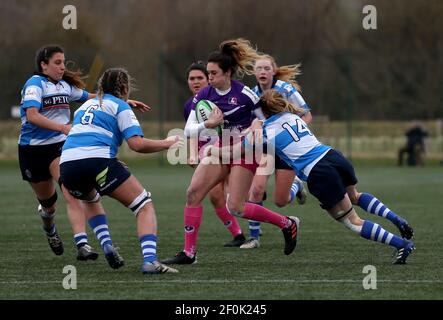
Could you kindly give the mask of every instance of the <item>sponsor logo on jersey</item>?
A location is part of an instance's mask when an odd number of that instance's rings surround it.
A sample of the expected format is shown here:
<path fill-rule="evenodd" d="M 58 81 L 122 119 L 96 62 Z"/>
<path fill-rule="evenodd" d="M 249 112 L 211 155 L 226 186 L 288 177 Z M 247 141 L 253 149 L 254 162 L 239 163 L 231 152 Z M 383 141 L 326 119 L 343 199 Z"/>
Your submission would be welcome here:
<path fill-rule="evenodd" d="M 28 87 L 25 91 L 25 93 L 23 99 L 24 100 L 38 100 L 39 98 L 38 90 L 34 87 Z"/>
<path fill-rule="evenodd" d="M 50 108 L 55 106 L 60 107 L 64 107 L 69 108 L 69 97 L 66 95 L 57 95 L 55 96 L 47 97 L 43 98 L 43 102 L 42 100 L 43 105 L 43 109 L 45 109 Z"/>

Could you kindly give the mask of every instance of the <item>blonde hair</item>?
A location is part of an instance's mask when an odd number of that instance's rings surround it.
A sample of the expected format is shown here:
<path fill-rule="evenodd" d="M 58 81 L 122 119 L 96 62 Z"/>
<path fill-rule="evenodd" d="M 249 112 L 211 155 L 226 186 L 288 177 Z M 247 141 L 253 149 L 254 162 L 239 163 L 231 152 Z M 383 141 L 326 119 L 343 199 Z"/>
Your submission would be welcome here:
<path fill-rule="evenodd" d="M 299 115 L 304 113 L 305 111 L 304 109 L 294 105 L 287 100 L 278 92 L 275 90 L 271 89 L 269 90 L 265 90 L 263 94 L 260 98 L 260 105 L 263 112 L 267 117 L 271 116 L 278 113 L 284 112 L 288 112 Z"/>
<path fill-rule="evenodd" d="M 216 51 L 210 54 L 208 58 L 208 62 L 217 63 L 224 73 L 231 69 L 231 74 L 233 77 L 236 73 L 241 78 L 244 74 L 253 75 L 253 67 L 255 62 L 260 56 L 256 50 L 252 46 L 249 40 L 241 38 L 222 41 L 219 46 L 219 51 Z"/>
<path fill-rule="evenodd" d="M 267 54 L 260 54 L 258 60 L 262 59 L 266 59 L 270 61 L 273 69 L 276 73 L 274 77 L 279 80 L 281 80 L 289 83 L 299 91 L 301 91 L 301 87 L 295 79 L 295 78 L 301 74 L 301 63 L 297 64 L 282 66 L 278 66 L 275 60 L 271 55 Z"/>
<path fill-rule="evenodd" d="M 97 93 L 101 106 L 104 94 L 110 94 L 118 98 L 122 99 L 125 94 L 130 92 L 133 88 L 132 79 L 127 70 L 120 68 L 110 68 L 105 71 L 101 77 L 98 82 L 98 91 Z"/>

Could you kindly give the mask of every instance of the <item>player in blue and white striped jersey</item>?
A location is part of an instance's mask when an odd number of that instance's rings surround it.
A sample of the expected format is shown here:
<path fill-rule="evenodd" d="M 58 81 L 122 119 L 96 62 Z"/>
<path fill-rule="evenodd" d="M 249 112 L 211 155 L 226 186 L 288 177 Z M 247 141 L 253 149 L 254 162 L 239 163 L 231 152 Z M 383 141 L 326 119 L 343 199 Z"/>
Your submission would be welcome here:
<path fill-rule="evenodd" d="M 301 89 L 295 78 L 300 74 L 300 65 L 277 66 L 275 59 L 271 56 L 267 54 L 261 54 L 259 59 L 256 60 L 254 66 L 254 74 L 258 83 L 252 90 L 260 97 L 265 90 L 275 90 L 292 103 L 300 107 L 304 110 L 300 115 L 306 123 L 312 122 L 312 116 L 309 107 L 299 92 Z M 293 171 L 278 155 L 274 155 L 275 159 L 273 159 L 269 156 L 262 157 L 261 166 L 266 166 L 267 161 L 275 160 L 275 179 L 274 202 L 277 206 L 282 207 L 293 201 L 296 198 L 299 204 L 304 204 L 306 200 L 306 193 L 302 181 L 296 177 Z M 248 201 L 261 205 L 266 197 L 266 187 L 269 175 L 260 175 L 256 174 L 254 178 L 249 195 Z M 256 221 L 249 221 L 250 238 L 239 248 L 246 249 L 258 248 L 260 244 L 259 237 L 261 232 L 260 227 L 260 223 Z"/>
<path fill-rule="evenodd" d="M 65 60 L 63 48 L 55 45 L 41 47 L 36 56 L 36 74 L 26 81 L 21 93 L 21 134 L 18 142 L 19 156 L 19 162 L 23 180 L 29 182 L 39 201 L 38 211 L 42 218 L 44 230 L 51 248 L 56 255 L 61 255 L 63 251 L 63 244 L 57 232 L 54 221 L 57 196 L 54 181 L 59 181 L 59 159 L 62 146 L 70 129 L 70 105 L 72 101 L 82 102 L 94 95 L 79 88 L 84 88 L 84 84 L 80 77 L 80 73 L 67 70 L 64 65 Z M 78 249 L 77 260 L 97 259 L 97 255 L 88 244 L 85 228 L 85 218 L 82 212 L 79 201 L 71 197 L 67 191 L 62 188 L 63 194 L 67 202 L 67 212 L 74 234 L 74 240 Z"/>
<path fill-rule="evenodd" d="M 178 271 L 163 265 L 157 261 L 157 238 L 156 217 L 150 194 L 117 158 L 118 148 L 125 139 L 132 150 L 142 153 L 152 153 L 167 149 L 177 143 L 184 143 L 178 136 L 173 136 L 163 140 L 151 140 L 144 138 L 142 130 L 136 117 L 127 102 L 130 92 L 130 77 L 126 70 L 119 68 L 112 68 L 105 71 L 99 82 L 98 97 L 88 100 L 75 112 L 73 126 L 63 147 L 60 163 L 61 179 L 63 184 L 69 191 L 71 195 L 83 201 L 86 215 L 90 225 L 99 241 L 110 266 L 115 269 L 121 267 L 124 263 L 122 258 L 114 247 L 111 239 L 104 209 L 100 200 L 100 195 L 108 195 L 114 198 L 132 210 L 137 220 L 137 230 L 143 258 L 142 272 L 152 274 Z"/>
<path fill-rule="evenodd" d="M 291 104 L 276 91 L 271 90 L 264 93 L 260 100 L 261 106 L 266 119 L 263 126 L 263 135 L 267 144 L 273 146 L 276 152 L 297 174 L 300 178 L 307 182 L 310 193 L 320 201 L 322 207 L 335 219 L 364 238 L 390 245 L 398 250 L 393 264 L 405 264 L 408 256 L 414 249 L 414 244 L 410 240 L 413 236 L 413 231 L 405 219 L 397 215 L 372 195 L 367 193 L 359 193 L 356 188 L 357 179 L 352 164 L 339 152 L 319 142 L 304 122 L 297 114 L 303 110 Z M 377 224 L 368 220 L 362 220 L 357 214 L 352 205 L 357 205 L 369 212 L 384 217 L 394 223 L 401 233 L 401 237 L 387 231 Z"/>

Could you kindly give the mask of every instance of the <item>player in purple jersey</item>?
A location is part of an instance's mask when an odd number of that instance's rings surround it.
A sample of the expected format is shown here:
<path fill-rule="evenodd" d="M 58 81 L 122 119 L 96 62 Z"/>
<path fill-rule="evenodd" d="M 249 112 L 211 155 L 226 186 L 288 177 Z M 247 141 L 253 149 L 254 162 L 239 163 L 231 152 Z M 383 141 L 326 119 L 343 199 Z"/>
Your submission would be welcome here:
<path fill-rule="evenodd" d="M 260 96 L 267 90 L 273 89 L 279 92 L 288 100 L 304 110 L 300 115 L 307 125 L 312 121 L 311 111 L 300 94 L 301 88 L 295 79 L 300 73 L 300 64 L 283 66 L 278 66 L 274 58 L 267 54 L 262 54 L 260 58 L 255 61 L 254 72 L 257 82 L 257 86 L 252 89 Z M 279 207 L 285 206 L 296 198 L 301 205 L 305 203 L 307 194 L 302 181 L 296 177 L 295 173 L 278 155 L 274 155 L 275 161 L 275 178 L 274 203 Z M 251 188 L 248 201 L 262 205 L 265 198 L 266 186 L 269 175 L 255 175 Z M 239 248 L 246 249 L 251 249 L 260 247 L 259 237 L 260 235 L 260 222 L 250 220 L 249 222 L 250 238 Z M 266 166 L 266 159 L 269 157 L 262 157 L 262 166 Z"/>
<path fill-rule="evenodd" d="M 184 236 L 185 240 L 184 249 L 171 258 L 161 261 L 166 264 L 193 264 L 196 260 L 197 238 L 203 212 L 202 201 L 211 189 L 229 175 L 228 194 L 225 209 L 228 214 L 239 217 L 270 223 L 279 227 L 283 232 L 285 240 L 284 254 L 289 255 L 295 249 L 298 231 L 298 218 L 283 216 L 258 205 L 250 203 L 245 203 L 251 183 L 258 165 L 256 162 L 251 163 L 244 157 L 239 162 L 220 163 L 220 161 L 200 161 L 187 190 L 187 200 L 184 210 Z M 240 76 L 244 73 L 251 74 L 253 63 L 259 56 L 248 41 L 243 39 L 222 41 L 218 50 L 209 55 L 207 67 L 210 85 L 201 90 L 192 101 L 194 106 L 202 99 L 210 100 L 217 105 L 213 110 L 208 119 L 201 123 L 197 122 L 195 111 L 191 111 L 184 133 L 190 136 L 207 128 L 213 128 L 223 123 L 225 134 L 228 129 L 231 134 L 241 136 L 241 132 L 251 126 L 253 111 L 258 119 L 263 119 L 263 115 L 258 104 L 258 97 L 246 86 L 232 78 L 237 72 Z M 220 140 L 223 148 L 224 139 Z M 229 148 L 230 140 L 227 144 Z"/>
<path fill-rule="evenodd" d="M 215 212 L 220 220 L 233 236 L 233 240 L 224 244 L 225 247 L 238 247 L 244 243 L 245 239 L 240 226 L 236 218 L 228 213 L 225 208 L 225 182 L 227 185 L 227 179 L 214 186 L 208 193 L 209 199 L 214 208 Z M 190 65 L 187 71 L 188 86 L 193 95 L 186 103 L 184 107 L 185 119 L 187 120 L 193 107 L 192 101 L 194 97 L 200 90 L 208 85 L 208 74 L 206 69 L 206 65 L 200 61 Z M 208 139 L 201 139 L 204 141 L 198 141 L 198 138 L 189 138 L 190 150 L 189 164 L 196 169 L 198 163 L 198 159 L 202 157 L 204 152 L 204 148 L 208 145 Z"/>
<path fill-rule="evenodd" d="M 187 81 L 190 92 L 191 90 L 192 96 L 186 102 L 184 106 L 184 116 L 186 122 L 192 109 L 192 102 L 193 98 L 200 90 L 208 85 L 208 74 L 206 69 L 206 65 L 201 61 L 192 63 L 187 70 Z"/>
<path fill-rule="evenodd" d="M 208 74 L 206 69 L 206 65 L 199 61 L 190 65 L 187 70 L 187 78 L 188 86 L 190 90 L 193 95 L 185 102 L 184 109 L 184 113 L 185 121 L 187 121 L 191 112 L 194 107 L 192 102 L 195 96 L 200 90 L 208 85 Z M 190 155 L 188 159 L 188 163 L 192 166 L 196 166 L 198 162 L 199 154 L 201 147 L 205 145 L 207 141 L 200 141 L 197 139 L 191 138 L 193 139 L 189 139 L 190 148 Z"/>

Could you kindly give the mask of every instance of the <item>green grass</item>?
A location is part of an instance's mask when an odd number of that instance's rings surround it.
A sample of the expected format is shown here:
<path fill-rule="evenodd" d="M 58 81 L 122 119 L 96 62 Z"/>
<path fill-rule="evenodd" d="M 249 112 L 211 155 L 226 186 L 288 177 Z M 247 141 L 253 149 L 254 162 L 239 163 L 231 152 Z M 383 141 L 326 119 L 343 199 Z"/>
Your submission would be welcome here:
<path fill-rule="evenodd" d="M 108 266 L 102 254 L 96 262 L 77 262 L 70 229 L 63 201 L 59 202 L 57 224 L 65 243 L 65 254 L 57 258 L 52 254 L 41 231 L 39 218 L 35 213 L 37 202 L 27 183 L 21 180 L 17 162 L 2 162 L 0 168 L 1 221 L 0 244 L 0 299 L 231 299 L 443 299 L 443 239 L 442 235 L 443 167 L 407 168 L 363 165 L 356 168 L 360 182 L 359 189 L 375 194 L 393 210 L 407 218 L 415 229 L 416 234 L 415 243 L 417 248 L 404 266 L 391 266 L 392 248 L 362 239 L 331 219 L 318 205 L 311 195 L 304 207 L 293 205 L 280 209 L 268 203 L 269 207 L 284 214 L 295 214 L 301 218 L 300 238 L 296 251 L 290 256 L 283 255 L 283 238 L 280 231 L 270 225 L 263 225 L 262 245 L 257 251 L 222 247 L 231 237 L 216 217 L 209 203 L 205 201 L 205 211 L 198 244 L 198 263 L 190 266 L 179 266 L 180 273 L 155 276 L 143 276 L 140 271 L 141 259 L 134 218 L 129 210 L 113 199 L 105 198 L 104 204 L 108 211 L 111 234 L 127 264 L 121 269 L 113 270 Z M 137 160 L 129 163 L 132 171 L 152 194 L 158 217 L 158 253 L 160 259 L 171 256 L 183 247 L 183 209 L 186 188 L 193 171 L 185 166 L 175 167 L 167 166 L 159 168 L 154 161 Z M 64 265 L 76 265 L 78 281 L 76 290 L 65 290 L 62 286 Z M 362 282 L 365 275 L 362 271 L 365 265 L 374 265 L 377 269 L 377 290 L 363 290 Z M 359 211 L 361 216 L 380 223 L 391 232 L 397 230 L 390 222 Z M 100 247 L 90 231 L 90 241 L 95 248 Z M 247 231 L 247 221 L 241 221 L 243 230 Z"/>

